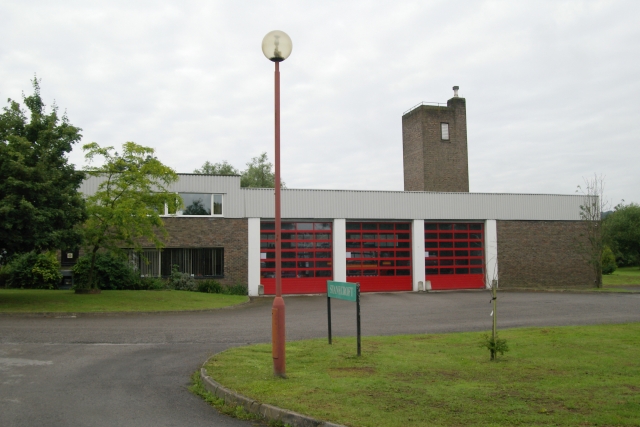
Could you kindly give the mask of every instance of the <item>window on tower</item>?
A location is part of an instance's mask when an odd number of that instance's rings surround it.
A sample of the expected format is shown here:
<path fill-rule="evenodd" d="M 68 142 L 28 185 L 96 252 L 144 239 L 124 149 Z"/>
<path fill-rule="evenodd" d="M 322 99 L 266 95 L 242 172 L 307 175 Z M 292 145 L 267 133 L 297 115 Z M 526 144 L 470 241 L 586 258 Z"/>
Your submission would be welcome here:
<path fill-rule="evenodd" d="M 449 141 L 449 124 L 447 123 L 441 123 L 441 139 L 445 141 Z"/>

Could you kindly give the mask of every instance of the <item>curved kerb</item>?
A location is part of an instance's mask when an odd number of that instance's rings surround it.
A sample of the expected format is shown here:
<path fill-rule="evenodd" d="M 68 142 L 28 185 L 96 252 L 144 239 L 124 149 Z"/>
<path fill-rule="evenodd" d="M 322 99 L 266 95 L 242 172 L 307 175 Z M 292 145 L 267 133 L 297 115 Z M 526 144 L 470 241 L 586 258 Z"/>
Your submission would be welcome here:
<path fill-rule="evenodd" d="M 207 375 L 205 368 L 201 368 L 200 375 L 205 388 L 211 393 L 219 399 L 223 399 L 226 405 L 235 407 L 240 406 L 247 412 L 261 416 L 269 421 L 279 421 L 287 425 L 294 427 L 345 427 L 345 426 L 315 419 L 298 413 L 255 401 L 226 388 L 221 385 Z"/>

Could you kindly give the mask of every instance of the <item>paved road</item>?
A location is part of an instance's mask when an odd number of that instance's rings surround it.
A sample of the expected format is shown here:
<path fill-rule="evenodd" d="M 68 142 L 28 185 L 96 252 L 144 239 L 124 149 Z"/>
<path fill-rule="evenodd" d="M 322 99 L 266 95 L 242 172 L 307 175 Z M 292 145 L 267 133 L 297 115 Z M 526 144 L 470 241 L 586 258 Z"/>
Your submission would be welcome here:
<path fill-rule="evenodd" d="M 240 307 L 203 313 L 152 315 L 83 316 L 72 318 L 49 318 L 0 316 L 0 426 L 224 426 L 248 426 L 252 424 L 223 416 L 187 391 L 190 375 L 212 354 L 233 346 L 270 341 L 270 299 L 265 298 Z M 491 324 L 489 296 L 488 292 L 421 293 L 365 294 L 362 299 L 363 335 L 488 330 Z M 634 322 L 640 321 L 640 294 L 572 294 L 503 292 L 499 300 L 499 326 L 508 327 Z M 286 297 L 288 340 L 326 336 L 326 297 Z M 353 335 L 355 331 L 355 309 L 352 303 L 335 300 L 332 305 L 334 335 Z"/>

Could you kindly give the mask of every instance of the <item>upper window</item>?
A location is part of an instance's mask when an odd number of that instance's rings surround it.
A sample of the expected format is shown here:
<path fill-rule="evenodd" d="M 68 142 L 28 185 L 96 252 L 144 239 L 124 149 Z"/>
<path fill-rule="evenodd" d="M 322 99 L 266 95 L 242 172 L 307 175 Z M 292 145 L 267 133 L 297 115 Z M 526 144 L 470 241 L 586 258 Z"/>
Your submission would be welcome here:
<path fill-rule="evenodd" d="M 449 124 L 447 123 L 441 123 L 441 139 L 444 140 L 448 141 L 450 139 L 449 134 Z"/>
<path fill-rule="evenodd" d="M 165 210 L 167 214 L 176 214 L 179 216 L 223 216 L 222 198 L 222 194 L 190 193 L 179 193 L 179 194 L 183 201 L 183 208 L 175 213 L 169 209 Z"/>

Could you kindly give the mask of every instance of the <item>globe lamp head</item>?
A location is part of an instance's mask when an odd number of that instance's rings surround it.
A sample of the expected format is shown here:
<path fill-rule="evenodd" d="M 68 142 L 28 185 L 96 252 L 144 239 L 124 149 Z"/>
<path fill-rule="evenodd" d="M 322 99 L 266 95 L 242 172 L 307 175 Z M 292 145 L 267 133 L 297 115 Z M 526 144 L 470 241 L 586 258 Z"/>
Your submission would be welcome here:
<path fill-rule="evenodd" d="M 276 30 L 268 33 L 264 38 L 262 42 L 262 50 L 266 58 L 274 62 L 281 62 L 288 58 L 292 50 L 292 42 L 290 37 L 282 31 Z"/>

